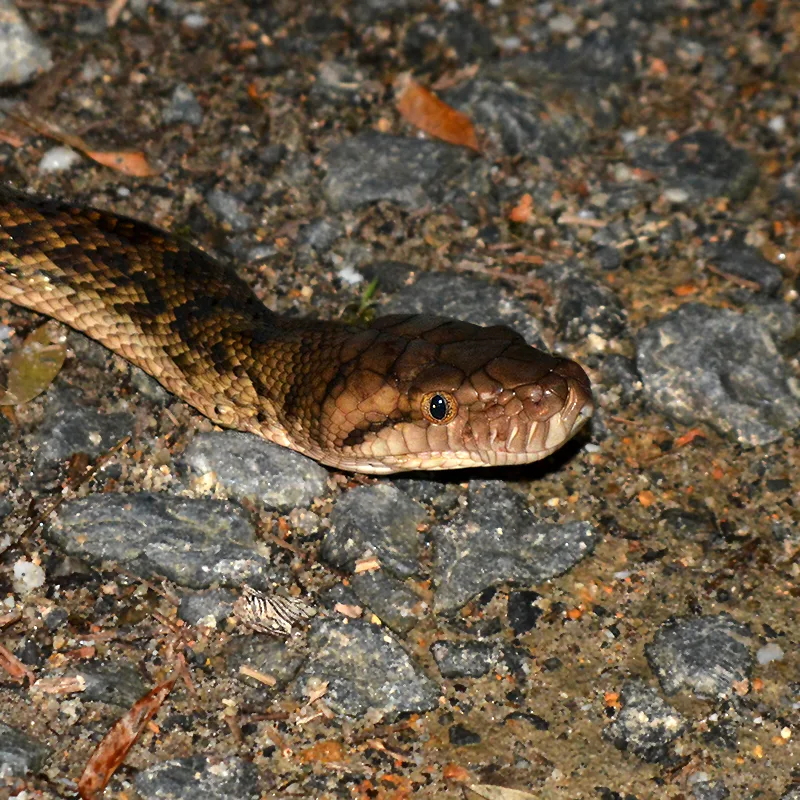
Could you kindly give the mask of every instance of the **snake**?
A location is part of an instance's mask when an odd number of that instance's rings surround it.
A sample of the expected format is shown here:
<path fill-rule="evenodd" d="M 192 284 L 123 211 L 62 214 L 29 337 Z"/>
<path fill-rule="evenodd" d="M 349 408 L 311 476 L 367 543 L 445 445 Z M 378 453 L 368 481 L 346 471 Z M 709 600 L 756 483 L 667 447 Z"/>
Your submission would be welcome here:
<path fill-rule="evenodd" d="M 428 314 L 396 314 L 379 317 L 367 326 L 276 313 L 267 308 L 236 270 L 183 239 L 136 219 L 0 185 L 0 298 L 57 320 L 97 341 L 155 378 L 164 388 L 220 426 L 252 433 L 339 470 L 373 474 L 523 464 L 543 459 L 566 443 L 593 414 L 590 380 L 578 362 L 529 346 L 521 335 L 504 325 L 486 326 Z"/>

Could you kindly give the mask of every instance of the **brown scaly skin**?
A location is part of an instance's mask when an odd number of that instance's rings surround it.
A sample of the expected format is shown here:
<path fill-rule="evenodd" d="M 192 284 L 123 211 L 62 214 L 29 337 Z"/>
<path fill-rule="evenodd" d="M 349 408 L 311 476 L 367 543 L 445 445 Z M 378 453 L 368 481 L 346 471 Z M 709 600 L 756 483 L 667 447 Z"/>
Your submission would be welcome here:
<path fill-rule="evenodd" d="M 155 377 L 163 386 L 220 425 L 251 432 L 337 468 L 368 473 L 526 463 L 545 457 L 566 442 L 593 412 L 589 379 L 577 363 L 538 351 L 507 327 L 485 327 L 424 315 L 383 317 L 364 330 L 329 322 L 281 317 L 267 310 L 237 275 L 198 249 L 144 223 L 106 212 L 33 197 L 0 185 L 0 297 L 54 318 L 90 336 Z"/>

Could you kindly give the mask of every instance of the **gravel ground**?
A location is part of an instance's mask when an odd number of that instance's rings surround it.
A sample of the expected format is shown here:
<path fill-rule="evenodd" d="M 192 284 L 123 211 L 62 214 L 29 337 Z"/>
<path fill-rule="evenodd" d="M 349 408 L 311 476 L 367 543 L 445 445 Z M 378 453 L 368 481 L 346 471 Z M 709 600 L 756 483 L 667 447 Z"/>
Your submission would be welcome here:
<path fill-rule="evenodd" d="M 106 3 L 42 0 L 0 1 L 0 180 L 149 220 L 191 238 L 237 266 L 273 310 L 331 318 L 363 312 L 368 281 L 379 279 L 373 312 L 434 311 L 486 324 L 502 323 L 587 365 L 599 406 L 590 431 L 544 463 L 520 469 L 373 479 L 337 473 L 252 437 L 217 430 L 143 374 L 78 334 L 68 334 L 68 362 L 44 395 L 0 414 L 0 613 L 2 645 L 30 670 L 27 681 L 0 671 L 0 796 L 73 798 L 83 767 L 111 725 L 145 693 L 178 672 L 182 677 L 111 780 L 105 796 L 121 798 L 570 798 L 796 798 L 800 793 L 800 535 L 798 471 L 800 456 L 800 12 L 792 0 L 579 0 L 575 3 L 372 1 L 322 3 L 242 0 L 130 0 L 110 27 Z M 421 137 L 397 112 L 393 81 L 405 71 L 476 121 L 482 153 Z M 312 609 L 313 617 L 286 640 L 247 629 L 233 611 L 244 584 Z M 101 166 L 40 132 L 44 123 L 82 137 L 96 150 L 142 150 L 158 174 L 138 179 Z M 42 319 L 0 303 L 0 360 L 3 364 Z M 37 120 L 39 134 L 11 119 Z"/>

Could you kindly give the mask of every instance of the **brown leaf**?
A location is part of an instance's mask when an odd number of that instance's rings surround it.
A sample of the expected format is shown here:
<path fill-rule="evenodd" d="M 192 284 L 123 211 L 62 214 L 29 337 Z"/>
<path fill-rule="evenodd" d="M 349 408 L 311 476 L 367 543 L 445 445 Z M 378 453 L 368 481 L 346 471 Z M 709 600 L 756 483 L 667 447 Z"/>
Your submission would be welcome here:
<path fill-rule="evenodd" d="M 55 323 L 47 322 L 27 336 L 21 347 L 13 353 L 10 359 L 7 380 L 7 390 L 0 395 L 0 405 L 20 405 L 28 402 L 46 390 L 60 371 L 66 356 L 66 339 L 62 328 Z"/>
<path fill-rule="evenodd" d="M 517 204 L 509 214 L 509 218 L 512 222 L 521 223 L 527 223 L 533 214 L 533 198 L 528 192 L 522 196 Z"/>
<path fill-rule="evenodd" d="M 126 174 L 138 177 L 148 177 L 158 174 L 157 170 L 149 164 L 145 155 L 140 151 L 93 151 L 81 137 L 57 129 L 54 125 L 32 113 L 20 114 L 9 112 L 8 116 L 15 121 L 25 125 L 40 134 L 80 151 L 98 163 Z"/>
<path fill-rule="evenodd" d="M 12 653 L 0 644 L 0 668 L 6 671 L 10 677 L 20 683 L 22 683 L 27 679 L 29 684 L 33 684 L 35 680 L 35 674 L 26 666 Z"/>
<path fill-rule="evenodd" d="M 345 759 L 345 754 L 341 742 L 334 740 L 324 740 L 316 743 L 298 754 L 299 760 L 304 763 L 312 763 L 314 762 L 322 764 L 340 762 Z"/>
<path fill-rule="evenodd" d="M 112 727 L 100 743 L 88 761 L 78 783 L 79 794 L 83 800 L 96 800 L 100 797 L 113 774 L 123 761 L 129 750 L 136 741 L 147 723 L 155 714 L 161 706 L 174 685 L 176 678 L 172 678 L 154 688 L 133 705 Z"/>
<path fill-rule="evenodd" d="M 497 785 L 487 784 L 473 784 L 468 787 L 474 795 L 474 796 L 483 800 L 538 800 L 540 794 L 532 794 L 526 791 L 513 789 Z"/>
<path fill-rule="evenodd" d="M 86 680 L 82 675 L 70 676 L 66 676 L 40 679 L 31 687 L 32 691 L 52 695 L 62 695 L 78 693 L 85 691 L 86 687 Z"/>
<path fill-rule="evenodd" d="M 96 151 L 84 150 L 87 156 L 102 165 L 109 167 L 127 175 L 138 177 L 150 177 L 158 174 L 158 170 L 149 164 L 144 153 L 140 151 Z"/>
<path fill-rule="evenodd" d="M 400 76 L 395 86 L 398 90 L 397 101 L 397 108 L 403 118 L 429 135 L 455 145 L 467 147 L 479 153 L 481 152 L 473 124 L 468 116 L 446 104 L 434 94 L 416 82 L 409 75 Z"/>

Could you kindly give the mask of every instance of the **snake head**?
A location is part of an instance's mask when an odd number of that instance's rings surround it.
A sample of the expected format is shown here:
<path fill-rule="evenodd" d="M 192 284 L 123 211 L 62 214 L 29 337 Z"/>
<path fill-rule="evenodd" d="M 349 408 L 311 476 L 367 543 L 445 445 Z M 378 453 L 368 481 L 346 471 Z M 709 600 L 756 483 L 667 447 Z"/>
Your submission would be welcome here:
<path fill-rule="evenodd" d="M 592 414 L 593 404 L 589 378 L 575 361 L 550 355 L 526 344 L 521 336 L 505 326 L 485 327 L 423 315 L 382 317 L 343 348 L 345 369 L 340 369 L 323 406 L 320 430 L 325 434 L 325 445 L 336 449 L 335 467 L 374 473 L 520 464 L 540 460 L 558 449 L 576 433 Z"/>

